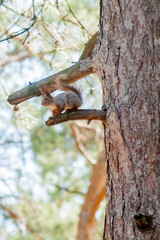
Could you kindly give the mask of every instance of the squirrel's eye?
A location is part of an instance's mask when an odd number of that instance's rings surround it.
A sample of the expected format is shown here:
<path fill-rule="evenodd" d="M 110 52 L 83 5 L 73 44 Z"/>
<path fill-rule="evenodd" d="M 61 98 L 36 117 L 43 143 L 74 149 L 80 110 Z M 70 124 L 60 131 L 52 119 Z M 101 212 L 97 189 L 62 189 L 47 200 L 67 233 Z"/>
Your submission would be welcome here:
<path fill-rule="evenodd" d="M 45 98 L 45 100 L 48 100 L 48 98 Z"/>

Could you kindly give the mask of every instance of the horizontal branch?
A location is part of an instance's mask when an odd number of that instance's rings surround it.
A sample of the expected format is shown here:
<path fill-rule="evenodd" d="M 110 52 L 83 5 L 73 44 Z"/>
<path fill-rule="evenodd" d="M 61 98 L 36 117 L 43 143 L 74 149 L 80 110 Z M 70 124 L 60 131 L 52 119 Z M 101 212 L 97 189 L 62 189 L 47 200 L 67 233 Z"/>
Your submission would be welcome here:
<path fill-rule="evenodd" d="M 106 112 L 102 110 L 88 109 L 84 109 L 80 110 L 80 109 L 70 113 L 66 112 L 60 115 L 60 116 L 55 118 L 51 117 L 46 121 L 46 125 L 49 126 L 58 124 L 64 122 L 72 120 L 86 120 L 90 121 L 93 120 L 97 120 L 104 121 L 106 116 Z"/>
<path fill-rule="evenodd" d="M 15 92 L 8 97 L 8 102 L 11 104 L 18 104 L 31 98 L 41 95 L 39 89 L 41 87 L 44 85 L 47 85 L 51 92 L 55 91 L 54 84 L 59 80 L 67 84 L 73 83 L 74 82 L 91 74 L 95 72 L 96 72 L 92 65 L 92 58 L 90 57 L 86 59 L 85 59 L 66 69 L 50 76 L 45 78 L 41 80 L 30 84 L 24 88 L 20 90 Z"/>

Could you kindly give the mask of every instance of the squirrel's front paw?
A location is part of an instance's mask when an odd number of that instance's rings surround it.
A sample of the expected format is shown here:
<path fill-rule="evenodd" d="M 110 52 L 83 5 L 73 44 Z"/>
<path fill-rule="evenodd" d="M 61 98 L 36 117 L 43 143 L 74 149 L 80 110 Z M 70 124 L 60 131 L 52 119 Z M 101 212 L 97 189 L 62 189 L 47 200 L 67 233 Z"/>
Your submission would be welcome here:
<path fill-rule="evenodd" d="M 62 114 L 58 112 L 54 112 L 54 114 L 52 114 L 54 118 L 56 118 L 60 116 Z"/>

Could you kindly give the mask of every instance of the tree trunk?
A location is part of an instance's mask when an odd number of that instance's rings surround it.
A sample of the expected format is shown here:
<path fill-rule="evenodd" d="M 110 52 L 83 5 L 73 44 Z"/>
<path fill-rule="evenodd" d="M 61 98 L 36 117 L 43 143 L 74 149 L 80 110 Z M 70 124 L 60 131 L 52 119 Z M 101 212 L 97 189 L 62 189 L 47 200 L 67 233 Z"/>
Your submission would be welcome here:
<path fill-rule="evenodd" d="M 159 187 L 160 177 L 160 60 L 160 1 L 156 0 L 134 0 L 130 1 L 122 0 L 101 0 L 100 5 L 100 38 L 95 50 L 93 56 L 103 87 L 103 110 L 106 110 L 106 120 L 104 124 L 105 134 L 105 142 L 107 158 L 106 166 L 107 180 L 107 185 L 106 196 L 107 200 L 106 215 L 104 233 L 104 240 L 117 239 L 133 240 L 152 239 L 156 240 L 160 239 L 160 191 Z"/>

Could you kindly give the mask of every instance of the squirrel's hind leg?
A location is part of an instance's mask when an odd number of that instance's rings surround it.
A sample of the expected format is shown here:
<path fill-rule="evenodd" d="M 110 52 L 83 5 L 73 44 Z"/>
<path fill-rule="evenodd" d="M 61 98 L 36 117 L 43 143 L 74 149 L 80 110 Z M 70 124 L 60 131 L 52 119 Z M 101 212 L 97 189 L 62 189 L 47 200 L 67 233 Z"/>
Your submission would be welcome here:
<path fill-rule="evenodd" d="M 77 107 L 73 107 L 73 108 L 65 110 L 67 111 L 65 112 L 69 113 L 73 112 L 77 110 Z"/>

